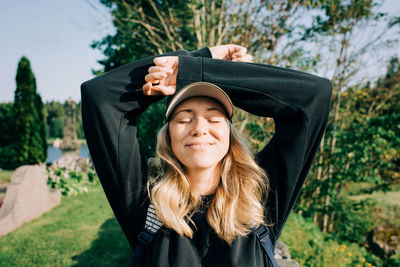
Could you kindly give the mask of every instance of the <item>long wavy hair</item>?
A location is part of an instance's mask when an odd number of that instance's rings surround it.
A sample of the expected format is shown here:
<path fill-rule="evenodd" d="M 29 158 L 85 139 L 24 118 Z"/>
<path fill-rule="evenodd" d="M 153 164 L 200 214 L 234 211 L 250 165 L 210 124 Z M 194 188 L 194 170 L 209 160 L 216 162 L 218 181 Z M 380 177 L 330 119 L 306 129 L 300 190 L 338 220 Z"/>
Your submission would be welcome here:
<path fill-rule="evenodd" d="M 209 224 L 213 228 L 220 238 L 224 239 L 228 244 L 232 243 L 237 236 L 245 236 L 250 233 L 251 229 L 265 223 L 264 219 L 263 202 L 266 201 L 269 188 L 269 184 L 267 176 L 263 169 L 256 163 L 251 153 L 245 145 L 239 132 L 230 122 L 230 146 L 226 155 L 221 161 L 221 178 L 213 199 L 209 207 L 207 215 Z M 179 234 L 192 238 L 193 231 L 189 224 L 195 225 L 191 218 L 201 203 L 201 195 L 192 190 L 188 178 L 185 174 L 183 166 L 175 156 L 172 151 L 168 127 L 167 122 L 158 133 L 157 144 L 157 153 L 160 169 L 150 175 L 147 188 L 150 199 L 155 207 L 157 215 L 166 227 L 170 228 Z"/>

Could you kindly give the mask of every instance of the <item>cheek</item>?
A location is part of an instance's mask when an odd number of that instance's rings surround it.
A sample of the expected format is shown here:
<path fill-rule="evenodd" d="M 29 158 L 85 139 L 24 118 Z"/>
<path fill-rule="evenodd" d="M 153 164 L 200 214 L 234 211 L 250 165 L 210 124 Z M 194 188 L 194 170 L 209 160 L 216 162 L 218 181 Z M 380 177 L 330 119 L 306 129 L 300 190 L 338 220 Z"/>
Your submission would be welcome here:
<path fill-rule="evenodd" d="M 177 156 L 179 157 L 180 150 L 178 149 L 182 146 L 183 142 L 184 130 L 179 128 L 180 127 L 170 127 L 169 130 L 170 139 L 172 152 Z"/>
<path fill-rule="evenodd" d="M 228 151 L 230 144 L 230 131 L 229 126 L 228 128 L 224 128 L 218 129 L 217 128 L 216 133 L 220 139 L 221 149 L 224 154 L 225 155 Z"/>

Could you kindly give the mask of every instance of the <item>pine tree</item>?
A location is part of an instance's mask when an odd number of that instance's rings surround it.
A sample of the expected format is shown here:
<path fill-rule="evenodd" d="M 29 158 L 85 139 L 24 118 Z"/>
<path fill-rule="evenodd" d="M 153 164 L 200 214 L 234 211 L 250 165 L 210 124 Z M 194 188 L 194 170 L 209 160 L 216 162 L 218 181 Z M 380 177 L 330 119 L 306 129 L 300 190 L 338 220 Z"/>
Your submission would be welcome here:
<path fill-rule="evenodd" d="M 40 95 L 36 91 L 36 81 L 31 69 L 29 60 L 25 57 L 22 57 L 18 65 L 16 80 L 17 87 L 15 92 L 14 105 L 15 129 L 15 142 L 14 159 L 17 166 L 28 164 L 34 164 L 44 162 L 47 156 L 46 138 L 43 105 Z"/>

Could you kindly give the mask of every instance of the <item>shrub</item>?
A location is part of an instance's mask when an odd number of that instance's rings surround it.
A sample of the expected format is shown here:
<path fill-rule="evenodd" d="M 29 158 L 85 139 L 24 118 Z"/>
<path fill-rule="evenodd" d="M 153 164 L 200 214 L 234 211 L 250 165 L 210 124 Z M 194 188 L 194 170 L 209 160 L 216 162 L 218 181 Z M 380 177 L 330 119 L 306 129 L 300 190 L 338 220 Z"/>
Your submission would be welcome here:
<path fill-rule="evenodd" d="M 299 262 L 300 266 L 364 266 L 380 266 L 381 264 L 379 258 L 367 252 L 365 248 L 359 247 L 358 244 L 352 243 L 339 243 L 329 234 L 321 232 L 317 226 L 312 221 L 308 221 L 298 214 L 292 213 L 290 216 L 282 234 L 282 241 L 288 245 L 292 260 Z"/>
<path fill-rule="evenodd" d="M 97 175 L 95 171 L 92 167 L 89 167 L 89 159 L 79 159 L 72 162 L 72 164 L 70 160 L 66 161 L 70 164 L 57 163 L 51 166 L 46 168 L 47 170 L 48 179 L 47 183 L 50 188 L 61 189 L 61 193 L 64 195 L 73 195 L 84 192 L 88 192 L 90 186 L 97 184 Z M 82 161 L 84 166 L 86 164 L 88 165 L 82 168 Z"/>
<path fill-rule="evenodd" d="M 373 226 L 372 216 L 369 215 L 373 213 L 375 203 L 372 199 L 356 200 L 346 198 L 342 198 L 334 203 L 335 217 L 335 221 L 334 228 L 335 236 L 341 241 L 357 242 L 361 245 L 365 243 L 368 233 Z"/>

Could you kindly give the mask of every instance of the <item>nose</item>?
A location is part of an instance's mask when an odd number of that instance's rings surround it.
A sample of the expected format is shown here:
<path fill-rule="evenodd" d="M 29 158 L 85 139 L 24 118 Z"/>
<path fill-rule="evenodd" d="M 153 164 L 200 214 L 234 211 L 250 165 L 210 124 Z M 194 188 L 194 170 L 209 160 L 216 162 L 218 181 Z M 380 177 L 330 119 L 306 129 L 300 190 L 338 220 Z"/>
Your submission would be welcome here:
<path fill-rule="evenodd" d="M 208 124 L 206 119 L 202 118 L 198 118 L 194 119 L 193 127 L 191 130 L 191 135 L 194 136 L 198 136 L 207 135 L 208 129 Z"/>

